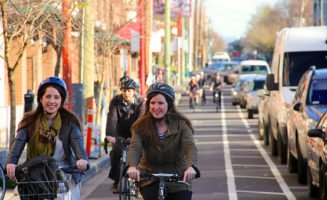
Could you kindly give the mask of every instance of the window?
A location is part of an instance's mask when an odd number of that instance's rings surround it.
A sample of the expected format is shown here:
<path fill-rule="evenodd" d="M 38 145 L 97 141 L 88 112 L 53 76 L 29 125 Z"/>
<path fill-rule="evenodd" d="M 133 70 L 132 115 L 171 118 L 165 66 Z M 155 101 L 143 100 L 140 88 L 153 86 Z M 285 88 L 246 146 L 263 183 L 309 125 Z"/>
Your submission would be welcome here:
<path fill-rule="evenodd" d="M 310 67 L 314 65 L 316 66 L 316 69 L 325 68 L 326 68 L 327 64 L 327 51 L 322 51 L 324 52 L 297 52 L 285 53 L 284 60 L 283 65 L 284 63 L 283 74 L 283 81 L 282 79 L 283 86 L 297 86 L 301 77 L 306 70 Z"/>
<path fill-rule="evenodd" d="M 309 89 L 308 98 L 307 96 L 308 104 L 311 105 L 327 105 L 327 79 L 320 79 L 316 80 L 312 80 L 312 82 Z"/>

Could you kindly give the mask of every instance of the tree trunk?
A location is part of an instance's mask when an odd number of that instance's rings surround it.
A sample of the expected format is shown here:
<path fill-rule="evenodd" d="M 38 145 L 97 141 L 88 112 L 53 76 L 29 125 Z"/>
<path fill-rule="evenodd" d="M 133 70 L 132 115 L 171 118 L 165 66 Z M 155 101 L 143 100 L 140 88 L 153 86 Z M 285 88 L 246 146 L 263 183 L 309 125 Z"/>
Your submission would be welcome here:
<path fill-rule="evenodd" d="M 10 141 L 9 148 L 10 150 L 15 137 L 16 121 L 16 107 L 15 90 L 15 76 L 13 70 L 8 68 L 8 76 L 10 92 L 10 114 Z"/>
<path fill-rule="evenodd" d="M 62 48 L 58 48 L 58 51 L 56 48 L 57 58 L 55 70 L 55 76 L 57 76 L 58 78 L 59 75 L 61 63 L 61 60 Z"/>

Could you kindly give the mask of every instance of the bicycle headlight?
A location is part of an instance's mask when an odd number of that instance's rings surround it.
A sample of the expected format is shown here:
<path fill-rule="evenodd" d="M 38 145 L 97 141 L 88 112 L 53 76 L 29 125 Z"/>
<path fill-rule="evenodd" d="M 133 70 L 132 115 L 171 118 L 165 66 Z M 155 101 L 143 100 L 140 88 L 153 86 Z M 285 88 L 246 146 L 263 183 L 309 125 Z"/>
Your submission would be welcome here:
<path fill-rule="evenodd" d="M 233 96 L 237 96 L 238 94 L 238 92 L 237 91 L 233 91 L 232 94 Z"/>

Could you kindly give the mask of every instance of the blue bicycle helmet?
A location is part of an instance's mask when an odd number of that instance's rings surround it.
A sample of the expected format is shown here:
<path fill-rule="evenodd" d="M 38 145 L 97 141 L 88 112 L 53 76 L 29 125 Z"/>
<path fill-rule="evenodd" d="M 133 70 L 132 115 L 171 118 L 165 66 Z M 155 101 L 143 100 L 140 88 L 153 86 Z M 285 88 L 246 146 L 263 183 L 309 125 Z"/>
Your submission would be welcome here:
<path fill-rule="evenodd" d="M 167 84 L 165 83 L 155 83 L 151 85 L 148 89 L 146 95 L 148 99 L 148 96 L 153 93 L 160 93 L 165 95 L 170 98 L 170 99 L 174 101 L 175 99 L 175 93 L 173 88 Z"/>
<path fill-rule="evenodd" d="M 40 103 L 41 96 L 40 95 L 40 91 L 45 87 L 48 85 L 56 85 L 62 88 L 64 92 L 64 96 L 62 98 L 62 102 L 65 102 L 65 100 L 67 96 L 67 89 L 66 85 L 64 81 L 58 77 L 56 77 L 52 76 L 54 77 L 49 77 L 42 81 L 39 85 L 38 91 L 37 94 L 37 102 Z"/>

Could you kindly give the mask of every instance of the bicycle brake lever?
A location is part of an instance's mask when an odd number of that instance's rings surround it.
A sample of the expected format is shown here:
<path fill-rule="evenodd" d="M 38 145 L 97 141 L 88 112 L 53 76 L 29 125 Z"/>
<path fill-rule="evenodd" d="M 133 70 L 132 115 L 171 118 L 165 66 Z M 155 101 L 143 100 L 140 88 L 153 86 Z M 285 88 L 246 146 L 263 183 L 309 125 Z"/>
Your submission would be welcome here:
<path fill-rule="evenodd" d="M 107 155 L 108 153 L 108 144 L 109 142 L 107 138 L 105 138 L 104 141 L 104 150 Z"/>

